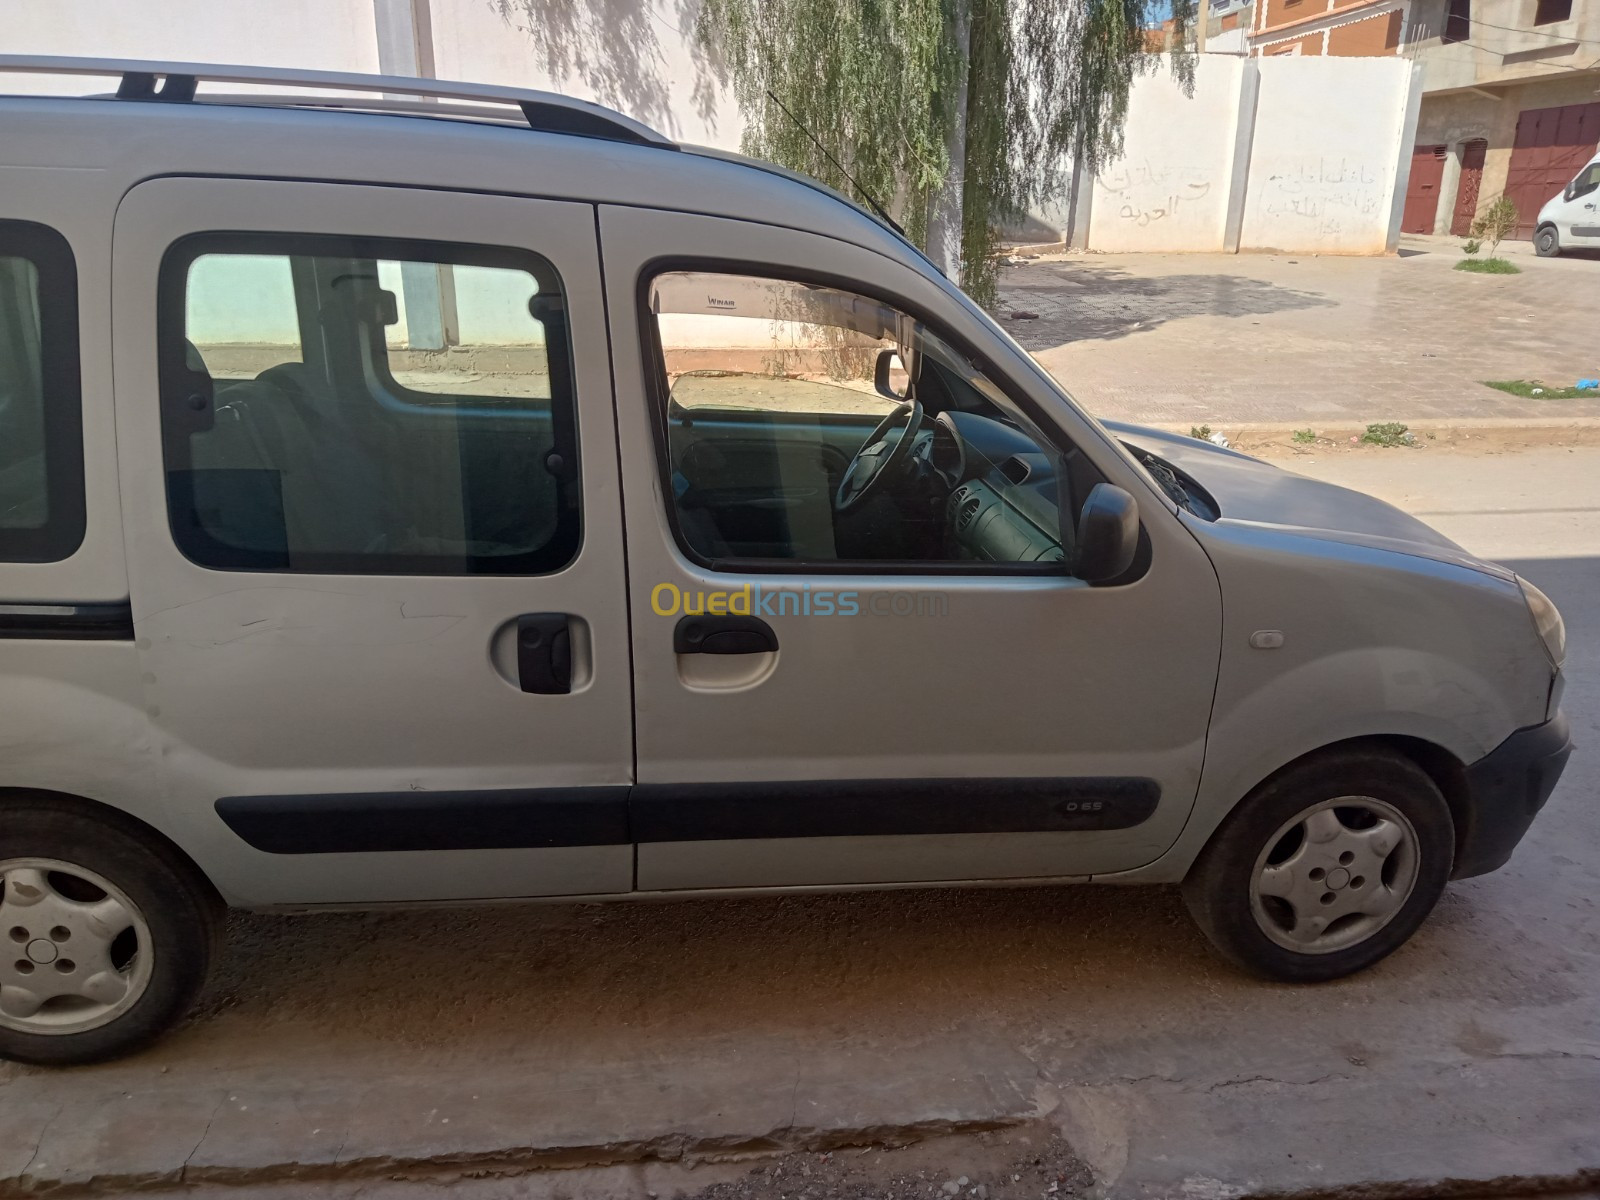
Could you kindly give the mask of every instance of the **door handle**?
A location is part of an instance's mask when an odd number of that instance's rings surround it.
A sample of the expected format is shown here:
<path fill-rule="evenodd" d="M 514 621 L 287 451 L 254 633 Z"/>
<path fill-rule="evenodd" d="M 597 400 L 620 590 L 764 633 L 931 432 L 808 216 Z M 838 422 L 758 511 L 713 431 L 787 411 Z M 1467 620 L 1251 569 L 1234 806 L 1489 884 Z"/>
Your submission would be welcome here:
<path fill-rule="evenodd" d="M 759 618 L 739 615 L 698 615 L 682 617 L 674 628 L 674 649 L 677 654 L 735 654 L 776 653 L 779 647 L 775 633 L 768 624 Z"/>
<path fill-rule="evenodd" d="M 520 688 L 525 692 L 539 694 L 570 694 L 572 681 L 572 645 L 568 613 L 535 613 L 519 616 L 517 622 L 517 664 Z"/>

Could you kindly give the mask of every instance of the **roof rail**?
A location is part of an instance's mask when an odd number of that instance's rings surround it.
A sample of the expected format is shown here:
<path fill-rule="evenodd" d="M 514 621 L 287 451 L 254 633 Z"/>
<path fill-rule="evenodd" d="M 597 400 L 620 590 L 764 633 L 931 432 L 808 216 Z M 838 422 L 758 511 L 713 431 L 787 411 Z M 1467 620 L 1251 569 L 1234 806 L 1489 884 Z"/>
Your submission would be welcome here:
<path fill-rule="evenodd" d="M 640 122 L 599 105 L 550 92 L 480 84 L 409 77 L 235 65 L 51 56 L 0 55 L 0 73 L 120 77 L 117 99 L 168 102 L 194 102 L 199 83 L 208 82 L 356 92 L 517 107 L 532 129 L 676 149 L 676 143 Z M 304 98 L 284 102 L 304 106 Z"/>

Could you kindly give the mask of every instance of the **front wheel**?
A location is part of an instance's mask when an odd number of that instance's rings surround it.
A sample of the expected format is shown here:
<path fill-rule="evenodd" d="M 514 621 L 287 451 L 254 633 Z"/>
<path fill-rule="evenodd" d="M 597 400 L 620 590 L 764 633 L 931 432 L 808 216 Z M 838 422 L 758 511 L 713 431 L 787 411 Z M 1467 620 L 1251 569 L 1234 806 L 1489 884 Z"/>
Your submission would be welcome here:
<path fill-rule="evenodd" d="M 1537 257 L 1554 257 L 1560 254 L 1559 234 L 1555 227 L 1546 225 L 1536 232 L 1534 242 Z"/>
<path fill-rule="evenodd" d="M 103 820 L 50 798 L 17 800 L 0 807 L 0 1057 L 43 1065 L 81 1064 L 124 1054 L 147 1043 L 183 1017 L 203 984 L 220 934 L 222 909 L 213 892 L 172 849 L 115 821 Z"/>
<path fill-rule="evenodd" d="M 1370 966 L 1406 942 L 1434 907 L 1451 872 L 1455 834 L 1447 803 L 1430 777 L 1407 758 L 1381 750 L 1361 750 L 1309 760 L 1266 783 L 1245 799 L 1216 832 L 1184 881 L 1183 897 L 1195 921 L 1224 955 L 1249 971 L 1286 981 L 1309 982 L 1339 978 Z"/>

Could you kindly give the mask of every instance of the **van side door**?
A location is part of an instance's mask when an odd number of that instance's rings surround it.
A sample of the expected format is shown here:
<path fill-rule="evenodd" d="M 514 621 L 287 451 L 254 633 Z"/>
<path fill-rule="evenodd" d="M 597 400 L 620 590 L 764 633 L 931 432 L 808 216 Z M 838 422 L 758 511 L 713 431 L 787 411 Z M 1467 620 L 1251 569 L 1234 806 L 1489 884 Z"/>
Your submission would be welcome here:
<path fill-rule="evenodd" d="M 633 886 L 626 812 L 632 749 L 629 655 L 610 384 L 593 210 L 586 205 L 424 190 L 239 179 L 162 178 L 134 186 L 119 207 L 114 234 L 115 386 L 130 592 L 149 715 L 173 812 L 218 885 L 236 903 L 321 904 L 622 892 Z"/>

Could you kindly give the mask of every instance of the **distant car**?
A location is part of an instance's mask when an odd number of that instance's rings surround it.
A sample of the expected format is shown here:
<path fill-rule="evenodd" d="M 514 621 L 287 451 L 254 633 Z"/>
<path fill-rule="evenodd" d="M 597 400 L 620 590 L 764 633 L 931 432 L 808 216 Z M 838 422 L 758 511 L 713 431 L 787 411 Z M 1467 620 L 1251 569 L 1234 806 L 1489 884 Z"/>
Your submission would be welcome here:
<path fill-rule="evenodd" d="M 1545 203 L 1538 216 L 1534 237 L 1536 255 L 1548 257 L 1558 255 L 1563 249 L 1582 248 L 1600 249 L 1600 156 L 1596 156 L 1580 171 L 1560 194 Z"/>
<path fill-rule="evenodd" d="M 273 909 L 1012 882 L 1178 882 L 1199 926 L 1232 961 L 1279 980 L 1328 980 L 1373 964 L 1417 930 L 1447 883 L 1503 864 L 1555 786 L 1571 748 L 1561 703 L 1564 625 L 1544 594 L 1388 505 L 1197 440 L 1096 421 L 897 231 L 819 184 L 750 160 L 683 148 L 621 115 L 557 96 L 430 81 L 169 64 L 0 59 L 0 68 L 120 76 L 115 98 L 0 97 L 0 1055 L 36 1063 L 75 1063 L 129 1051 L 182 1017 L 206 977 L 226 906 Z M 337 97 L 195 94 L 201 81 L 340 89 Z"/>

